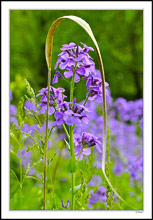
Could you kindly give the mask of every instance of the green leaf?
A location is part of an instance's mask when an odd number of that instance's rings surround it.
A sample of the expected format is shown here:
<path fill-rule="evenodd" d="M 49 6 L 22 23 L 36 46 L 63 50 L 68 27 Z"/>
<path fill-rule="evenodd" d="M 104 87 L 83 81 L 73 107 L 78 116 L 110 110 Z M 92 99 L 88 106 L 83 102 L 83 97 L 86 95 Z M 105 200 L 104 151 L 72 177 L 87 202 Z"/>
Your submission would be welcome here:
<path fill-rule="evenodd" d="M 32 168 L 36 166 L 42 162 L 42 159 L 41 159 L 38 161 L 33 163 L 31 167 Z"/>
<path fill-rule="evenodd" d="M 64 140 L 66 144 L 67 149 L 70 151 L 70 146 L 68 142 L 67 142 L 65 138 Z"/>
<path fill-rule="evenodd" d="M 81 184 L 80 184 L 76 186 L 75 185 L 74 191 L 75 189 L 74 194 L 81 188 Z M 72 188 L 70 188 L 70 193 L 72 190 Z"/>
<path fill-rule="evenodd" d="M 24 97 L 21 97 L 21 98 L 18 105 L 17 110 L 17 117 L 19 126 L 21 126 L 21 125 L 24 120 L 24 114 L 25 116 L 24 111 Z"/>
<path fill-rule="evenodd" d="M 28 168 L 26 169 L 25 176 L 27 175 L 30 169 L 30 163 L 28 163 Z"/>
<path fill-rule="evenodd" d="M 18 144 L 19 144 L 18 141 L 17 137 L 16 137 L 12 131 L 10 131 L 10 137 Z"/>
<path fill-rule="evenodd" d="M 33 176 L 25 176 L 25 178 L 29 179 L 33 179 L 43 184 L 42 180 L 40 180 Z"/>
<path fill-rule="evenodd" d="M 29 82 L 28 83 L 27 79 L 24 79 L 26 84 L 27 92 L 30 96 L 32 98 L 35 100 L 36 98 L 35 93 Z"/>
<path fill-rule="evenodd" d="M 75 173 L 77 169 L 76 161 L 75 158 L 73 158 L 71 157 L 70 161 L 67 167 L 68 172 L 73 173 Z"/>
<path fill-rule="evenodd" d="M 20 187 L 20 183 L 18 178 L 14 171 L 11 169 L 10 170 L 11 172 L 15 177 L 16 178 L 19 185 Z"/>

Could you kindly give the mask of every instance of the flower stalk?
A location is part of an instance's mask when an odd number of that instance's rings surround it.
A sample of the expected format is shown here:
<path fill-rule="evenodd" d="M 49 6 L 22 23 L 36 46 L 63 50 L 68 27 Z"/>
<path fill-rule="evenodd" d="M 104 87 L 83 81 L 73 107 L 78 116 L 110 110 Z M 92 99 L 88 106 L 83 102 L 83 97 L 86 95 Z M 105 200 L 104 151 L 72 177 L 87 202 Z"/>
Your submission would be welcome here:
<path fill-rule="evenodd" d="M 49 105 L 50 89 L 51 72 L 51 71 L 50 69 L 48 72 L 48 87 L 47 102 L 47 107 L 46 122 L 46 134 L 45 139 L 46 137 L 45 142 L 44 157 L 44 191 L 43 206 L 44 211 L 46 208 L 46 181 L 47 165 L 47 151 L 48 135 L 48 126 L 49 114 L 48 116 Z"/>
<path fill-rule="evenodd" d="M 20 194 L 21 198 L 20 202 L 21 204 L 21 210 L 22 208 L 22 182 L 23 184 L 22 179 L 22 174 L 23 176 L 22 171 L 22 153 L 21 155 L 22 151 L 22 146 L 21 135 L 21 131 L 20 134 L 20 190 L 21 196 Z"/>
<path fill-rule="evenodd" d="M 73 137 L 73 131 L 74 129 L 72 124 L 70 127 L 70 142 L 71 158 L 71 173 L 72 171 L 71 175 L 71 179 L 72 180 L 71 182 L 72 194 L 72 198 L 71 205 L 73 211 L 75 207 L 75 197 L 74 193 L 75 189 L 75 179 L 74 166 L 73 168 L 74 164 L 75 156 L 74 150 Z M 74 85 L 74 79 L 75 75 L 76 65 L 75 66 L 73 73 L 71 84 L 70 93 L 70 102 L 73 102 Z"/>

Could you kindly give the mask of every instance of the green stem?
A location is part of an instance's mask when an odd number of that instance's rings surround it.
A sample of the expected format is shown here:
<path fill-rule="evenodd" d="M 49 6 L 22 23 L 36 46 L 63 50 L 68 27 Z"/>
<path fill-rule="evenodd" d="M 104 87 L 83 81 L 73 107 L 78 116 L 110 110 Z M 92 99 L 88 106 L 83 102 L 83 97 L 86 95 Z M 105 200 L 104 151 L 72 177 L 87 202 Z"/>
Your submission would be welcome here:
<path fill-rule="evenodd" d="M 84 103 L 83 106 L 85 106 L 86 102 L 87 102 L 90 95 L 90 92 L 89 92 L 87 97 L 86 98 Z"/>
<path fill-rule="evenodd" d="M 79 151 L 78 162 L 80 157 L 83 147 L 82 145 L 80 152 Z"/>
<path fill-rule="evenodd" d="M 64 123 L 63 126 L 63 127 L 68 138 L 70 141 L 70 136 Z"/>
<path fill-rule="evenodd" d="M 21 195 L 19 196 L 21 196 L 20 200 L 21 198 L 20 202 L 21 206 L 21 210 L 22 208 L 22 158 L 21 154 L 22 150 L 21 135 L 21 131 L 20 133 L 20 189 Z"/>
<path fill-rule="evenodd" d="M 72 124 L 70 127 L 70 143 L 71 157 L 71 161 L 72 163 L 70 164 L 74 164 L 75 156 L 74 150 L 73 139 L 73 133 L 74 127 Z M 73 166 L 72 169 L 72 175 L 71 179 L 72 177 L 71 185 L 72 183 L 71 189 L 72 187 L 72 210 L 74 210 L 75 206 L 75 194 L 74 196 L 75 188 L 75 174 L 73 170 Z M 74 85 L 74 81 L 75 73 L 77 67 L 77 63 L 76 63 L 73 73 L 71 84 L 70 93 L 70 102 L 73 102 Z"/>
<path fill-rule="evenodd" d="M 48 72 L 48 88 L 47 103 L 47 108 L 46 123 L 46 138 L 45 142 L 44 157 L 44 193 L 43 206 L 44 211 L 46 207 L 46 180 L 47 164 L 47 151 L 48 135 L 48 126 L 49 114 L 48 116 L 49 105 L 50 89 L 51 72 L 51 71 L 50 69 Z"/>
<path fill-rule="evenodd" d="M 49 169 L 50 173 L 51 184 L 53 197 L 53 201 L 54 203 L 53 208 L 57 209 L 56 208 L 56 203 L 55 196 L 54 187 L 52 179 L 51 169 Z"/>
<path fill-rule="evenodd" d="M 71 156 L 72 164 L 75 164 L 73 163 L 74 161 L 72 160 L 75 160 L 74 148 L 73 141 L 73 128 L 74 127 L 70 126 L 70 142 Z M 75 194 L 74 196 L 75 188 L 75 174 L 72 170 L 72 183 L 71 181 L 72 187 L 71 186 L 72 190 L 72 210 L 74 210 L 75 204 Z M 73 171 L 73 166 L 72 169 Z"/>

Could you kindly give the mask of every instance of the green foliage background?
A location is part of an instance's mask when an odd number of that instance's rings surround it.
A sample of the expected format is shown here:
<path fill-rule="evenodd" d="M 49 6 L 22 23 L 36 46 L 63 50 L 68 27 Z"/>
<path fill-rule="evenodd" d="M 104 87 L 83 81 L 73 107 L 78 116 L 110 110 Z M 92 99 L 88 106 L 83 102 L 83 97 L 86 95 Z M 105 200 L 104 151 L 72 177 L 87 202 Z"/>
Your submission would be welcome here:
<path fill-rule="evenodd" d="M 45 59 L 45 41 L 50 26 L 54 20 L 61 16 L 68 15 L 76 15 L 88 22 L 92 30 L 99 45 L 103 60 L 106 80 L 109 84 L 113 98 L 123 97 L 129 100 L 134 100 L 138 98 L 142 98 L 143 92 L 143 10 L 60 10 L 11 10 L 10 13 L 10 88 L 13 92 L 14 103 L 17 103 L 19 99 L 26 92 L 24 79 L 25 77 L 29 81 L 36 92 L 43 87 L 47 87 L 47 67 Z M 90 46 L 95 47 L 86 33 L 76 24 L 68 20 L 64 20 L 59 26 L 54 35 L 53 61 L 52 68 L 52 76 L 54 73 L 54 67 L 62 44 L 67 44 L 71 42 L 78 44 L 82 42 Z M 79 101 L 85 98 L 85 85 L 83 82 L 78 85 L 76 96 L 78 101 Z M 94 59 L 97 69 L 99 68 L 96 53 L 92 52 L 90 54 Z M 67 95 L 69 95 L 69 89 L 66 84 L 62 81 L 57 86 L 65 87 Z"/>
<path fill-rule="evenodd" d="M 105 72 L 105 77 L 110 86 L 111 94 L 114 99 L 118 97 L 123 97 L 129 100 L 134 100 L 143 97 L 143 10 L 131 10 L 10 10 L 10 88 L 13 92 L 13 104 L 18 104 L 20 98 L 26 94 L 26 87 L 24 77 L 28 80 L 36 93 L 43 87 L 47 87 L 47 67 L 45 57 L 45 43 L 47 34 L 50 26 L 54 20 L 61 16 L 68 15 L 76 15 L 88 22 L 94 34 L 100 48 L 103 60 Z M 62 45 L 72 42 L 79 44 L 82 42 L 88 45 L 94 47 L 88 36 L 82 28 L 70 20 L 65 20 L 59 24 L 54 36 L 54 40 L 52 70 L 52 77 L 55 72 L 54 67 Z M 67 173 L 68 182 L 60 182 L 64 176 L 68 161 L 60 157 L 56 157 L 53 163 L 53 170 L 55 170 L 53 181 L 54 182 L 57 205 L 60 205 L 59 209 L 61 209 L 61 201 L 64 197 L 65 201 L 70 198 L 69 185 L 70 187 L 70 178 Z M 41 185 L 32 186 L 36 183 L 33 179 L 27 179 L 24 184 L 23 193 L 24 209 L 41 209 L 43 198 L 43 193 Z M 129 197 L 129 194 L 132 190 L 129 184 L 129 177 L 127 172 L 120 177 L 111 176 L 114 186 L 129 204 L 134 204 L 138 209 L 142 209 L 142 193 L 139 188 L 135 189 L 135 197 Z M 16 179 L 11 172 L 10 185 L 10 209 L 20 209 L 20 192 Z M 77 101 L 84 99 L 86 94 L 85 86 L 85 82 L 82 82 L 77 85 L 76 93 Z M 19 178 L 19 169 L 17 168 L 18 158 L 11 156 L 10 166 L 15 172 Z M 82 161 L 81 168 L 84 172 L 85 177 L 92 176 L 96 171 L 84 166 Z M 65 82 L 61 81 L 56 86 L 65 88 L 67 97 L 69 95 L 69 90 L 68 86 Z M 52 192 L 52 184 L 48 181 L 48 200 L 53 197 Z M 94 59 L 97 70 L 99 67 L 96 53 L 92 52 L 90 54 Z M 52 210 L 51 204 L 47 204 L 48 208 Z M 127 209 L 130 207 L 124 207 L 121 203 L 122 209 Z M 80 179 L 78 178 L 76 184 L 80 184 Z M 135 199 L 139 196 L 140 203 Z M 118 204 L 114 209 L 120 209 Z M 61 150 L 63 143 L 61 140 Z M 101 176 L 101 172 L 96 174 Z M 55 169 L 57 166 L 61 169 Z M 38 165 L 37 169 L 40 169 Z"/>

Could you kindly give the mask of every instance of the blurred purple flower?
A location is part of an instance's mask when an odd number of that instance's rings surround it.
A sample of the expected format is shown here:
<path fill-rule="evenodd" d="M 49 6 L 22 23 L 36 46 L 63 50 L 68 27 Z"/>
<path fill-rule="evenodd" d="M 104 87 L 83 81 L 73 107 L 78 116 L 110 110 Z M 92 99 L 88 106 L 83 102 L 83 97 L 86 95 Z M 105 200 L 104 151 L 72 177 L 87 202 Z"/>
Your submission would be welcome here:
<path fill-rule="evenodd" d="M 10 115 L 16 115 L 17 111 L 17 109 L 15 105 L 10 105 Z"/>
<path fill-rule="evenodd" d="M 23 166 L 27 166 L 25 167 L 27 168 L 28 163 L 31 163 L 31 152 L 30 151 L 26 152 L 26 148 L 25 148 L 21 150 L 21 154 L 22 164 Z M 17 155 L 19 158 L 20 160 L 20 149 L 17 154 Z"/>
<path fill-rule="evenodd" d="M 10 90 L 10 101 L 12 101 L 13 97 L 12 90 Z"/>
<path fill-rule="evenodd" d="M 90 181 L 87 185 L 88 186 L 92 186 L 93 187 L 101 184 L 102 180 L 103 179 L 99 176 L 93 175 L 91 180 Z"/>
<path fill-rule="evenodd" d="M 93 204 L 100 203 L 105 203 L 103 204 L 107 205 L 106 198 L 107 200 L 106 193 L 106 188 L 103 186 L 99 186 L 97 191 L 96 191 L 94 194 L 92 189 L 90 192 L 90 196 L 88 206 L 89 209 L 92 209 Z"/>
<path fill-rule="evenodd" d="M 28 100 L 26 100 L 25 105 L 25 106 L 29 111 L 33 110 L 36 114 L 37 110 L 34 104 L 33 104 Z"/>
<path fill-rule="evenodd" d="M 61 199 L 62 204 L 62 208 L 69 209 L 69 200 L 67 200 L 67 205 L 64 205 L 63 199 L 62 201 Z"/>

